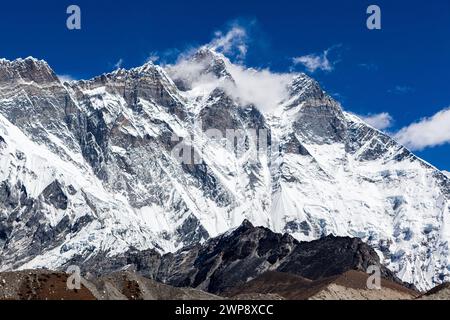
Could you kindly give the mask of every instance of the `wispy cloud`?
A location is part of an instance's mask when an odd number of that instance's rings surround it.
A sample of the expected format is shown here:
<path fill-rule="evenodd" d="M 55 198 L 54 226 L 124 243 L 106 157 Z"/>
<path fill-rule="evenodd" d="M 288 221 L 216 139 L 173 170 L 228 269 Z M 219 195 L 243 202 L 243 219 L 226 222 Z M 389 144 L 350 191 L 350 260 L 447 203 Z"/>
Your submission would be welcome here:
<path fill-rule="evenodd" d="M 395 134 L 395 137 L 398 141 L 412 150 L 422 150 L 428 147 L 433 147 L 450 143 L 450 108 L 448 108 L 440 111 L 431 117 L 422 119 L 419 121 L 403 128 Z"/>
<path fill-rule="evenodd" d="M 75 81 L 76 79 L 70 75 L 66 74 L 61 74 L 63 75 L 57 75 L 57 76 L 60 80 L 62 82 L 68 82 Z"/>
<path fill-rule="evenodd" d="M 378 65 L 377 65 L 373 63 L 362 63 L 358 64 L 358 66 L 364 69 L 371 71 L 377 71 L 379 69 Z"/>
<path fill-rule="evenodd" d="M 412 87 L 404 85 L 397 85 L 392 89 L 388 90 L 389 93 L 400 94 L 407 94 L 412 92 L 415 90 Z"/>
<path fill-rule="evenodd" d="M 114 65 L 115 69 L 120 69 L 122 67 L 123 63 L 124 62 L 122 58 L 120 58 Z"/>
<path fill-rule="evenodd" d="M 339 46 L 334 46 L 319 54 L 310 54 L 293 58 L 293 63 L 296 65 L 300 64 L 304 66 L 309 72 L 313 73 L 319 70 L 330 72 L 334 69 L 335 62 L 332 62 L 329 58 L 329 54 L 332 50 Z"/>
<path fill-rule="evenodd" d="M 247 41 L 249 37 L 245 28 L 236 24 L 234 24 L 225 34 L 221 31 L 216 31 L 214 39 L 206 46 L 210 48 L 225 55 L 235 55 L 239 59 L 244 59 L 247 53 L 248 49 Z"/>
<path fill-rule="evenodd" d="M 393 118 L 389 113 L 385 112 L 377 114 L 371 114 L 364 116 L 359 115 L 360 118 L 373 127 L 380 130 L 384 130 L 389 128 L 392 126 L 393 122 Z"/>
<path fill-rule="evenodd" d="M 150 53 L 146 60 L 146 62 L 150 62 L 154 63 L 158 61 L 160 59 L 159 55 L 155 52 L 151 52 L 153 53 Z"/>
<path fill-rule="evenodd" d="M 192 59 L 190 54 L 182 53 L 175 65 L 168 65 L 166 68 L 174 80 L 181 80 L 190 84 L 190 86 L 207 94 L 216 88 L 221 88 L 228 94 L 243 104 L 252 104 L 263 111 L 268 111 L 276 106 L 283 100 L 287 99 L 289 95 L 288 84 L 292 81 L 295 74 L 285 73 L 277 73 L 267 69 L 258 69 L 246 67 L 242 62 L 238 63 L 231 62 L 227 55 L 243 58 L 247 51 L 248 32 L 244 27 L 237 25 L 233 25 L 227 32 L 216 32 L 213 40 L 207 44 L 189 52 L 191 54 L 201 48 L 207 48 L 215 52 L 224 63 L 227 71 L 231 76 L 232 80 L 225 78 L 217 78 L 216 74 L 208 73 L 205 74 L 205 62 Z"/>

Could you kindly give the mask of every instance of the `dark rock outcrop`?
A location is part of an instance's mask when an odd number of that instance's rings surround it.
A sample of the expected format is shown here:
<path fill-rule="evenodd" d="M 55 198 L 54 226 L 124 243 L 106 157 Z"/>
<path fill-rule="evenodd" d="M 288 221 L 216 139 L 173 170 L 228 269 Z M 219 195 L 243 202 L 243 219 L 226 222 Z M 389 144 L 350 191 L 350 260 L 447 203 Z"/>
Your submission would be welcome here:
<path fill-rule="evenodd" d="M 126 253 L 112 258 L 98 257 L 82 263 L 83 267 L 87 270 L 95 270 L 101 274 L 125 269 L 137 272 L 145 276 L 176 287 L 190 287 L 216 294 L 222 293 L 242 285 L 268 271 L 275 271 L 292 274 L 311 280 L 319 280 L 341 275 L 350 270 L 366 272 L 369 266 L 376 266 L 380 267 L 382 278 L 398 284 L 404 285 L 391 271 L 381 265 L 379 257 L 371 247 L 356 238 L 328 236 L 312 242 L 299 242 L 289 235 L 275 233 L 266 228 L 255 227 L 247 220 L 242 225 L 233 231 L 209 240 L 202 245 L 199 244 L 185 248 L 175 253 L 171 253 L 161 256 L 155 250 L 139 251 L 133 249 Z"/>
<path fill-rule="evenodd" d="M 56 180 L 53 182 L 43 190 L 42 195 L 46 202 L 52 205 L 56 208 L 58 209 L 65 210 L 67 209 L 68 202 L 68 198 L 64 192 L 60 183 Z"/>

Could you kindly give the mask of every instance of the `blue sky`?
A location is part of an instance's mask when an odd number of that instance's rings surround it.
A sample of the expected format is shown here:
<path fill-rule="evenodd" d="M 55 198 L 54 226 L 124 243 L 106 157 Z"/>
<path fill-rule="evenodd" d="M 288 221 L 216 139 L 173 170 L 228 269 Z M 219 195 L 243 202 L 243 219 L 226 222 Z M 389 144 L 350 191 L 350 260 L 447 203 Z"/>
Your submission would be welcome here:
<path fill-rule="evenodd" d="M 354 0 L 328 1 L 323 0 L 231 1 L 139 1 L 135 0 L 95 1 L 76 0 L 66 1 L 29 1 L 3 2 L 0 11 L 0 57 L 11 59 L 30 55 L 47 60 L 57 73 L 75 78 L 88 78 L 114 69 L 119 60 L 124 68 L 142 65 L 151 55 L 158 55 L 163 62 L 172 62 L 180 52 L 210 42 L 217 30 L 227 31 L 233 23 L 242 26 L 247 32 L 248 52 L 243 63 L 248 66 L 282 72 L 291 70 L 305 71 L 318 80 L 327 91 L 340 101 L 345 109 L 361 115 L 375 115 L 373 121 L 412 147 L 418 155 L 441 169 L 450 171 L 450 110 L 450 48 L 450 2 L 446 0 L 419 1 L 415 0 L 375 1 Z M 82 30 L 70 31 L 66 28 L 66 8 L 71 4 L 79 5 L 82 13 Z M 366 29 L 366 9 L 371 3 L 380 6 L 382 15 L 382 30 L 371 30 Z M 314 58 L 323 65 L 308 70 L 302 63 L 293 64 L 295 57 Z"/>

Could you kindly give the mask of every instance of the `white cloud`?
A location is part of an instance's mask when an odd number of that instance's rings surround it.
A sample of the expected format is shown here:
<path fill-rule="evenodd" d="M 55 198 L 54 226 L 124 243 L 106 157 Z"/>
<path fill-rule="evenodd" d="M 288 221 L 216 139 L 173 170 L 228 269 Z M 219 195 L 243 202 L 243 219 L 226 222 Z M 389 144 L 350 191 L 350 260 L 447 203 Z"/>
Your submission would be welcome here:
<path fill-rule="evenodd" d="M 392 89 L 388 90 L 389 93 L 400 94 L 405 94 L 413 92 L 415 90 L 412 87 L 403 85 L 397 85 Z"/>
<path fill-rule="evenodd" d="M 120 58 L 114 65 L 114 66 L 116 69 L 120 69 L 122 67 L 123 63 L 124 62 L 122 58 Z"/>
<path fill-rule="evenodd" d="M 333 63 L 329 60 L 328 55 L 331 49 L 331 48 L 326 50 L 321 54 L 311 54 L 303 56 L 293 58 L 293 64 L 300 64 L 304 65 L 309 72 L 314 72 L 320 70 L 329 72 L 334 69 Z"/>
<path fill-rule="evenodd" d="M 147 57 L 146 62 L 150 62 L 154 63 L 158 61 L 160 59 L 159 55 L 155 52 L 153 52 Z"/>
<path fill-rule="evenodd" d="M 215 38 L 206 46 L 215 51 L 223 53 L 225 55 L 236 55 L 238 59 L 242 59 L 246 56 L 248 49 L 247 43 L 246 43 L 248 39 L 247 32 L 244 28 L 238 25 L 234 25 L 229 31 L 224 34 L 222 31 L 217 31 L 215 34 Z"/>
<path fill-rule="evenodd" d="M 384 113 L 375 114 L 371 114 L 364 116 L 358 116 L 362 119 L 367 123 L 373 127 L 377 129 L 382 130 L 386 129 L 392 126 L 393 119 L 391 115 L 386 112 L 382 112 Z"/>
<path fill-rule="evenodd" d="M 77 80 L 71 76 L 66 74 L 61 74 L 63 75 L 57 75 L 57 76 L 60 80 L 62 82 L 69 82 Z"/>
<path fill-rule="evenodd" d="M 398 141 L 412 150 L 422 150 L 426 148 L 450 143 L 450 107 L 437 113 L 429 118 L 425 118 L 402 129 L 395 134 L 395 137 Z"/>
<path fill-rule="evenodd" d="M 366 69 L 370 71 L 377 71 L 379 69 L 378 65 L 377 65 L 373 63 L 361 63 L 357 65 L 360 67 Z"/>
<path fill-rule="evenodd" d="M 245 105 L 250 104 L 254 105 L 264 112 L 272 109 L 289 96 L 288 86 L 293 79 L 294 75 L 285 73 L 275 73 L 267 69 L 260 69 L 260 70 L 248 68 L 242 65 L 232 63 L 227 57 L 221 55 L 221 59 L 225 62 L 226 68 L 233 80 L 225 78 L 218 78 L 212 74 L 204 74 L 205 65 L 200 61 L 193 61 L 188 58 L 181 59 L 174 65 L 166 67 L 174 80 L 181 79 L 189 84 L 197 90 L 200 90 L 207 94 L 216 88 L 221 88 L 228 94 Z"/>
<path fill-rule="evenodd" d="M 293 74 L 275 73 L 267 69 L 257 70 L 253 69 L 249 69 L 243 66 L 230 63 L 227 63 L 227 68 L 235 82 L 235 85 L 229 82 L 225 88 L 228 93 L 238 99 L 245 104 L 253 104 L 265 112 L 271 110 L 275 107 L 282 101 L 288 98 L 289 94 L 288 90 L 288 86 L 291 82 L 293 78 Z"/>
<path fill-rule="evenodd" d="M 296 74 L 282 73 L 277 73 L 273 72 L 268 69 L 256 69 L 248 68 L 242 64 L 237 64 L 232 62 L 225 56 L 227 53 L 233 55 L 243 58 L 247 51 L 247 47 L 245 43 L 247 36 L 246 30 L 242 27 L 234 25 L 227 33 L 220 32 L 216 32 L 215 37 L 209 44 L 201 47 L 210 49 L 224 61 L 227 70 L 231 76 L 232 80 L 225 78 L 218 79 L 215 75 L 203 73 L 207 66 L 205 61 L 192 60 L 190 55 L 197 50 L 191 50 L 187 53 L 181 53 L 176 64 L 166 66 L 166 69 L 174 80 L 182 79 L 183 81 L 189 83 L 196 91 L 200 90 L 206 95 L 216 88 L 220 88 L 244 105 L 253 104 L 262 111 L 267 111 L 272 109 L 282 101 L 289 97 L 288 86 L 291 82 Z"/>

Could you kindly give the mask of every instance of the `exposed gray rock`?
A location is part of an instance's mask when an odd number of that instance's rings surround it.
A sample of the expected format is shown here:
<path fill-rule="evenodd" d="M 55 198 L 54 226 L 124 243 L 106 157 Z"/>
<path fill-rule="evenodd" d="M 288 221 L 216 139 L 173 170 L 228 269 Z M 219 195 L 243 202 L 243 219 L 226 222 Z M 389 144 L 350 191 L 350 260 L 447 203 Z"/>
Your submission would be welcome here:
<path fill-rule="evenodd" d="M 56 208 L 58 209 L 65 210 L 67 209 L 68 202 L 68 198 L 64 192 L 60 183 L 56 180 L 55 181 L 50 184 L 50 185 L 46 187 L 42 193 L 42 196 L 46 202 L 52 205 Z"/>

